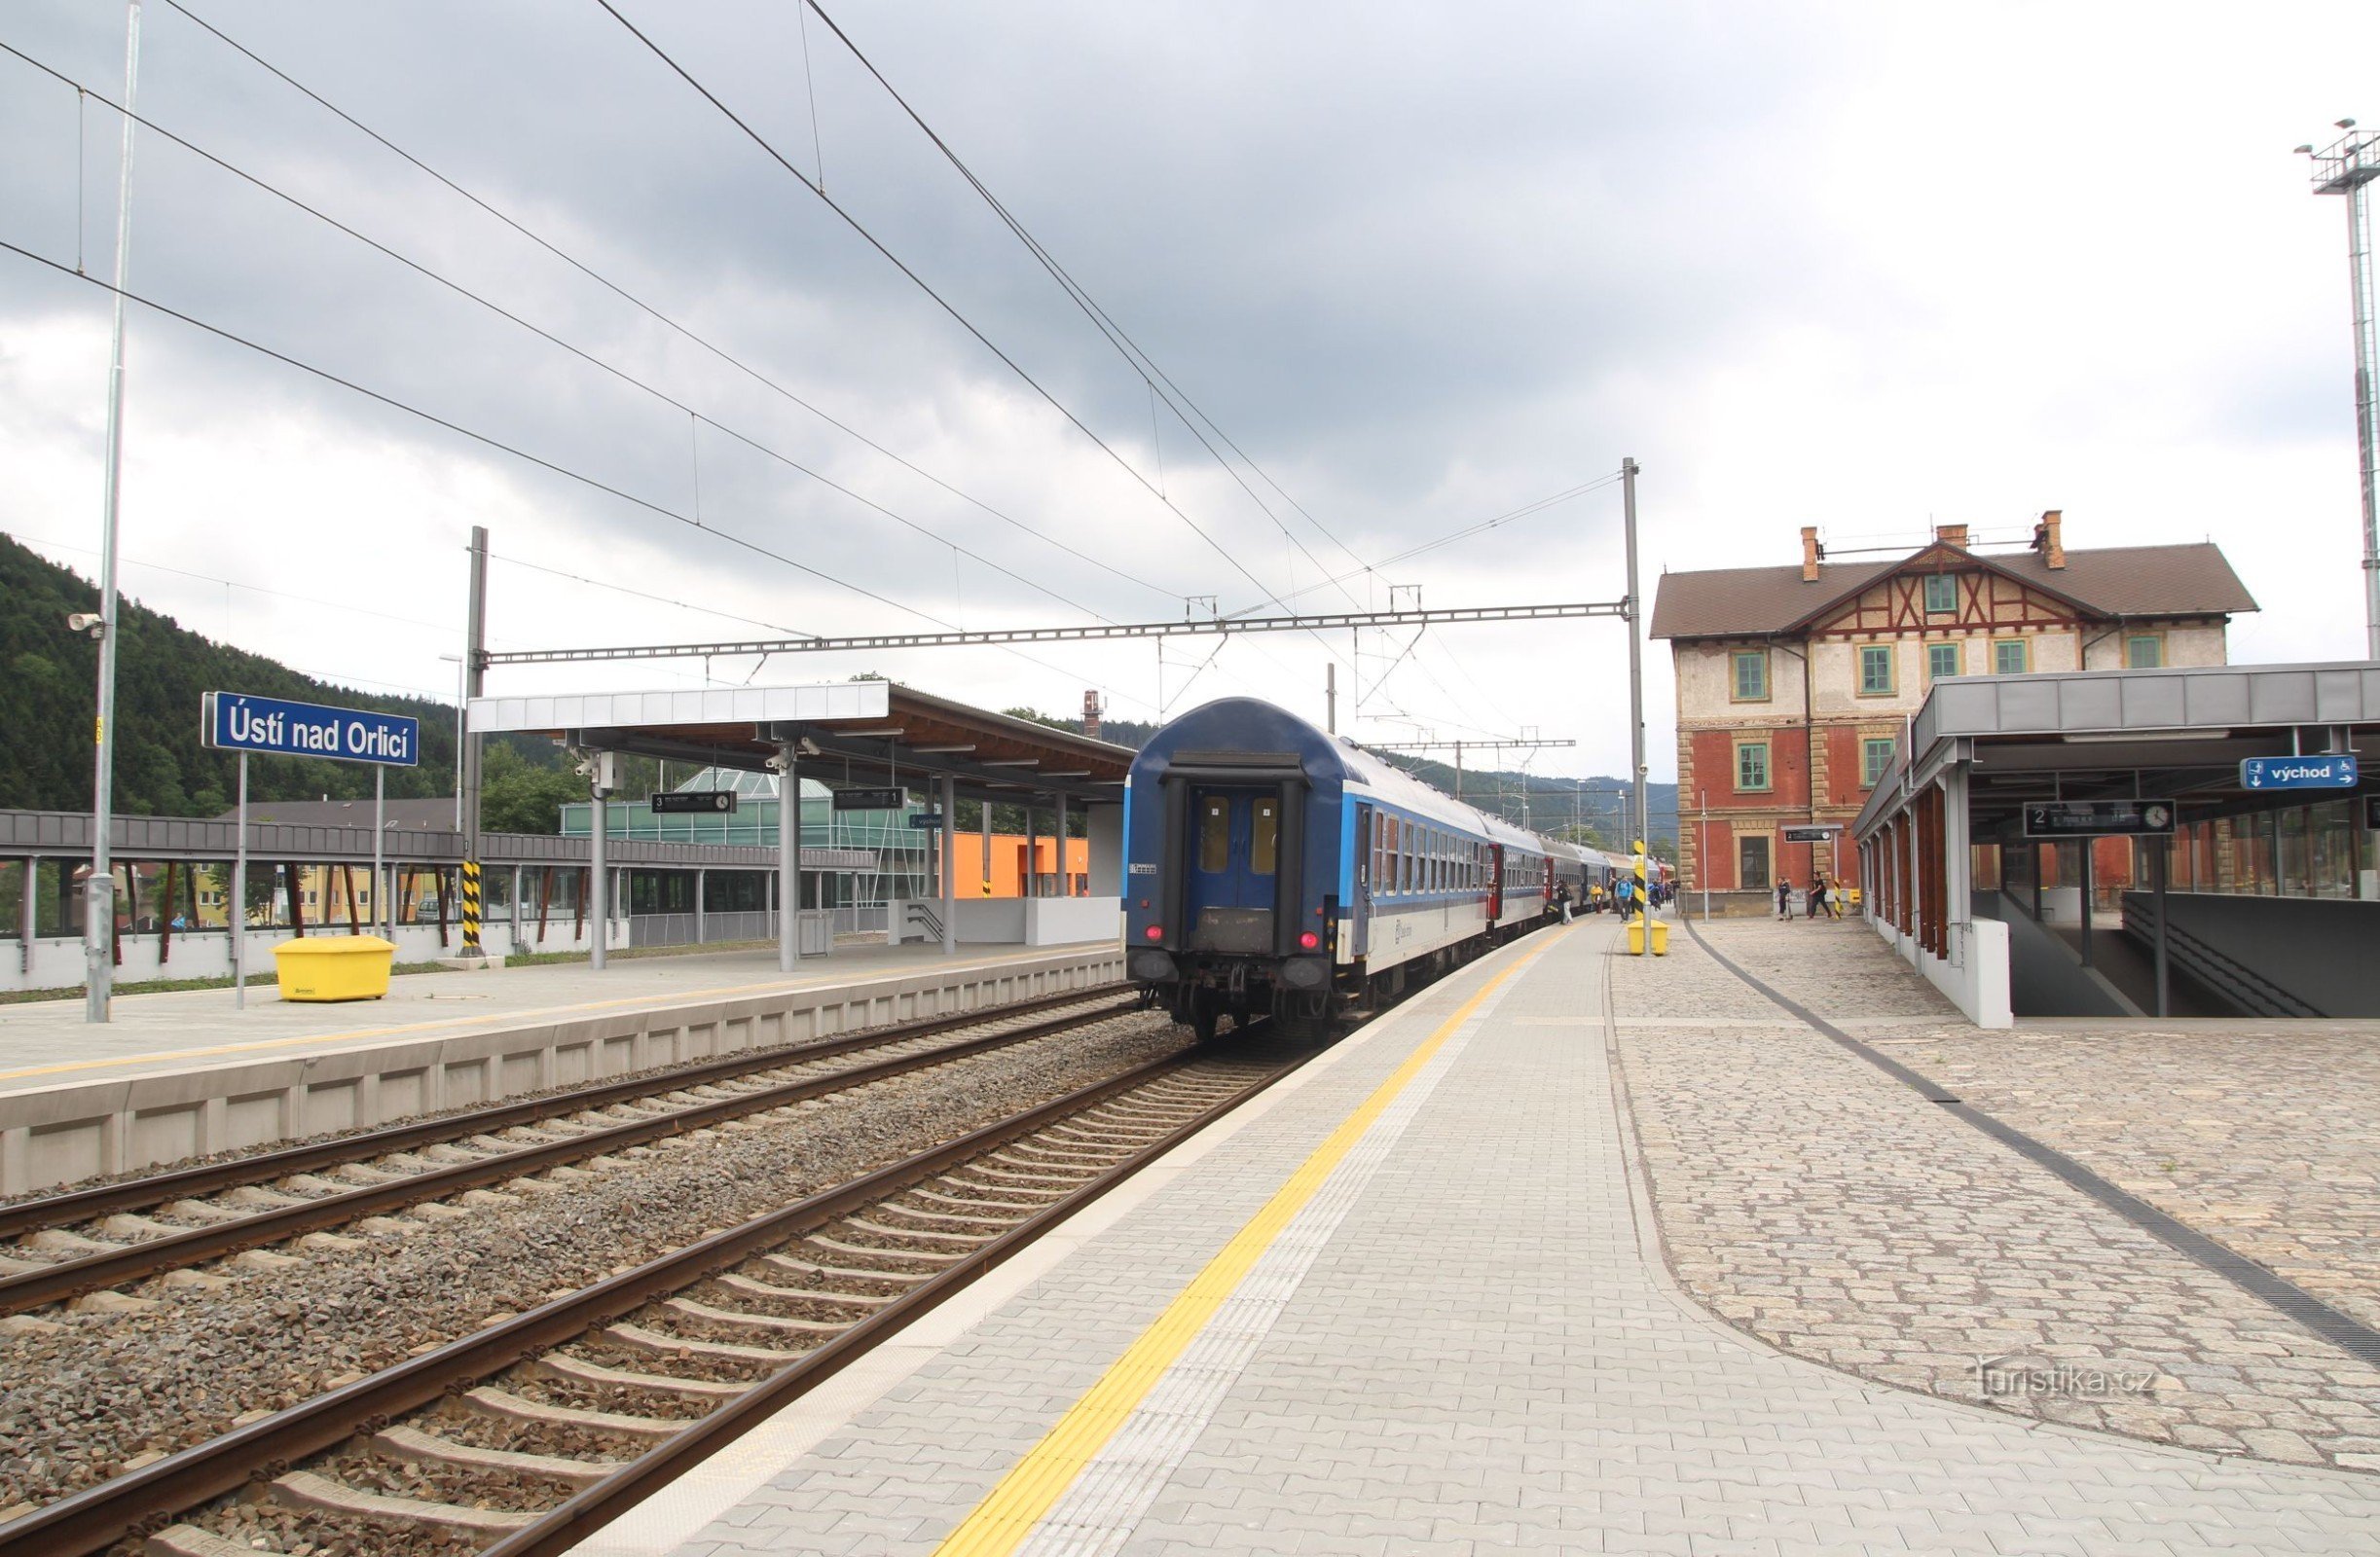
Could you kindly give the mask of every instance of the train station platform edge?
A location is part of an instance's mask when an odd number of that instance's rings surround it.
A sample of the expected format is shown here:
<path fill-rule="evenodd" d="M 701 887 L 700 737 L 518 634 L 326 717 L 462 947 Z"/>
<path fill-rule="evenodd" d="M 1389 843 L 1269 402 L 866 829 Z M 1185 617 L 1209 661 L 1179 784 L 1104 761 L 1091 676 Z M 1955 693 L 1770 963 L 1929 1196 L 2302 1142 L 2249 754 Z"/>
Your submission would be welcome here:
<path fill-rule="evenodd" d="M 1609 1059 L 1608 925 L 1589 923 L 1521 941 L 1425 991 L 1195 1140 L 822 1390 L 576 1549 L 581 1557 L 1054 1552 L 1760 1551 L 1809 1552 L 2367 1550 L 2380 1519 L 2380 1482 L 2341 1472 L 2252 1464 L 2033 1422 L 1861 1381 L 1775 1352 L 1697 1308 L 1670 1280 Z"/>
<path fill-rule="evenodd" d="M 81 999 L 0 1004 L 0 1094 L 75 1080 L 131 1075 L 245 1056 L 315 1054 L 392 1039 L 467 1034 L 484 1029 L 587 1018 L 632 1008 L 820 989 L 921 970 L 970 970 L 1083 950 L 1076 946 L 967 948 L 947 959 L 936 945 L 841 946 L 831 958 L 806 959 L 794 974 L 780 973 L 773 949 L 615 960 L 600 973 L 581 962 L 538 964 L 484 973 L 451 971 L 402 975 L 384 999 L 331 1003 L 283 1002 L 270 986 L 250 987 L 246 1010 L 236 1009 L 229 988 L 120 996 L 107 1025 L 87 1024 Z"/>

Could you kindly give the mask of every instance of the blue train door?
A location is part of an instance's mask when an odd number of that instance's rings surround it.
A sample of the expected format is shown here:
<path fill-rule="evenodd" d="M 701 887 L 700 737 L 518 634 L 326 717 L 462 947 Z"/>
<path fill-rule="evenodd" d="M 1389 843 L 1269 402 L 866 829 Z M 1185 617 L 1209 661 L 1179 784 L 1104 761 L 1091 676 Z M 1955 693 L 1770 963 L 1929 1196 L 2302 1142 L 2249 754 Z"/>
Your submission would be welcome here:
<path fill-rule="evenodd" d="M 1201 788 L 1193 792 L 1188 878 L 1188 913 L 1193 949 L 1257 956 L 1272 954 L 1279 828 L 1279 801 L 1277 790 Z"/>
<path fill-rule="evenodd" d="M 1374 830 L 1376 823 L 1373 806 L 1358 804 L 1354 831 L 1353 912 L 1353 956 L 1359 960 L 1368 956 L 1375 854 Z"/>

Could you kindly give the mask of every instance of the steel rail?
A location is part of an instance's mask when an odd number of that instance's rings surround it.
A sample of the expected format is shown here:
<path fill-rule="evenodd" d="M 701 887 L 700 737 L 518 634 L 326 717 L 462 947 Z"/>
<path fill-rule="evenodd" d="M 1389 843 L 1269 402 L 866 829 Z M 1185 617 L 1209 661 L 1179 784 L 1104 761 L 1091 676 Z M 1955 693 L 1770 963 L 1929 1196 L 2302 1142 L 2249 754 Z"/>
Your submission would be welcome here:
<path fill-rule="evenodd" d="M 1179 1054 L 1152 1061 L 726 1230 L 383 1371 L 56 1501 L 0 1527 L 0 1557 L 86 1557 L 127 1538 L 153 1534 L 186 1511 L 393 1421 L 683 1289 L 758 1252 L 771 1249 L 1024 1135 L 1195 1063 Z M 911 1299 L 957 1290 L 962 1264 L 861 1322 L 871 1345 L 890 1329 L 882 1321 L 897 1309 L 913 1317 L 925 1307 Z M 808 1382 L 827 1376 L 866 1349 L 829 1342 Z M 1295 1067 L 1276 1071 L 1192 1122 L 1203 1124 Z M 738 1411 L 735 1430 L 712 1440 L 713 1448 L 751 1426 L 755 1416 Z M 1045 1211 L 1027 1223 L 1042 1231 L 1054 1224 Z M 969 1257 L 978 1277 L 991 1247 Z M 640 1460 L 588 1493 L 637 1471 Z M 615 1515 L 626 1492 L 603 1500 Z M 1153 1147 L 1128 1161 L 1137 1167 L 1153 1159 Z M 554 1512 L 559 1516 L 583 1503 L 576 1497 Z M 1090 1182 L 1111 1183 L 1119 1169 Z"/>
<path fill-rule="evenodd" d="M 1016 1003 L 858 1032 L 794 1045 L 737 1053 L 509 1104 L 448 1113 L 418 1121 L 51 1196 L 0 1205 L 0 1238 L 11 1238 L 123 1212 L 234 1188 L 465 1137 L 528 1125 L 558 1115 L 607 1106 L 656 1093 L 738 1078 L 757 1071 L 837 1056 L 858 1049 L 1091 1000 L 1131 987 L 1110 984 Z"/>
<path fill-rule="evenodd" d="M 720 1099 L 478 1160 L 457 1163 L 388 1181 L 141 1242 L 0 1279 L 0 1314 L 15 1314 L 239 1251 L 564 1164 L 794 1103 L 973 1056 L 1125 1013 L 1134 1007 L 1118 1004 L 1084 1013 L 1070 1013 L 1020 1028 Z"/>
<path fill-rule="evenodd" d="M 1311 1054 L 1277 1069 L 1195 1116 L 983 1247 L 673 1436 L 483 1552 L 479 1557 L 559 1557 L 714 1454 L 761 1424 L 789 1402 L 850 1365 L 915 1319 L 982 1277 L 1068 1218 L 1312 1058 Z"/>

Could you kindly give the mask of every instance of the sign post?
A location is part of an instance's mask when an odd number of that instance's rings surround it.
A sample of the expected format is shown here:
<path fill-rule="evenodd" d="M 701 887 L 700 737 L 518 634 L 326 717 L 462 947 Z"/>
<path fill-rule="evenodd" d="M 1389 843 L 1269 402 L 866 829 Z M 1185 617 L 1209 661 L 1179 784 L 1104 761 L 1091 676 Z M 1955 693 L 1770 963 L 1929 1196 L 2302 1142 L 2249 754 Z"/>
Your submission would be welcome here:
<path fill-rule="evenodd" d="M 369 763 L 376 767 L 374 833 L 375 899 L 381 898 L 380 869 L 384 831 L 384 769 L 419 765 L 420 722 L 412 717 L 212 690 L 202 696 L 201 743 L 208 748 L 236 750 L 239 755 L 236 855 L 232 898 L 226 922 L 231 938 L 236 1008 L 244 1008 L 246 906 L 245 901 L 248 753 L 257 752 Z M 475 871 L 466 884 L 466 903 L 476 898 Z"/>

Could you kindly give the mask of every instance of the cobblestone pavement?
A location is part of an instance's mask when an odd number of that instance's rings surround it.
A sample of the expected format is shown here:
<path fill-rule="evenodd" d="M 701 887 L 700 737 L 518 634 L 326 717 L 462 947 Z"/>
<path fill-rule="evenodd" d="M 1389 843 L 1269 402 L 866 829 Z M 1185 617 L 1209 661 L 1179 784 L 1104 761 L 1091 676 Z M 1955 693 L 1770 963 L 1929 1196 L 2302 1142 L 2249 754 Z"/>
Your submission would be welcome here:
<path fill-rule="evenodd" d="M 1664 960 L 1617 960 L 1613 981 L 1619 1051 L 1670 1261 L 1681 1285 L 1720 1316 L 1780 1349 L 1872 1379 L 2045 1419 L 2231 1454 L 2380 1472 L 2380 1375 L 1905 1088 L 1754 993 L 1680 932 Z M 2253 1032 L 1976 1032 L 1862 924 L 1720 921 L 1704 930 L 1725 953 L 1790 996 L 2187 1222 L 2369 1321 L 2380 1311 L 2374 1175 L 2380 1067 L 2372 1039 L 2329 1032 L 2310 1041 Z"/>

